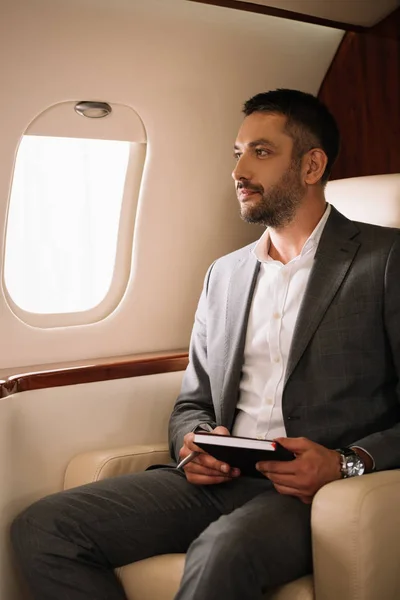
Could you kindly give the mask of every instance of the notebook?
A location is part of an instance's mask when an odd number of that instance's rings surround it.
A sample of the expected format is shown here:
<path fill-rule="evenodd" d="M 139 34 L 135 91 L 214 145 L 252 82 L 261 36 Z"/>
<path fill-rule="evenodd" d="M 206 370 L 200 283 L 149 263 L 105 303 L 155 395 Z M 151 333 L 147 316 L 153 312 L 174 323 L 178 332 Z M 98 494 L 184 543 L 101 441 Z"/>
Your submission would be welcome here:
<path fill-rule="evenodd" d="M 256 470 L 255 464 L 260 461 L 274 460 L 283 461 L 293 460 L 295 455 L 276 442 L 268 440 L 261 440 L 252 438 L 224 435 L 218 435 L 210 433 L 195 433 L 194 438 L 194 443 L 202 449 L 219 460 L 227 463 L 232 467 L 236 467 L 240 469 L 242 475 L 257 477 L 264 477 L 260 472 Z"/>

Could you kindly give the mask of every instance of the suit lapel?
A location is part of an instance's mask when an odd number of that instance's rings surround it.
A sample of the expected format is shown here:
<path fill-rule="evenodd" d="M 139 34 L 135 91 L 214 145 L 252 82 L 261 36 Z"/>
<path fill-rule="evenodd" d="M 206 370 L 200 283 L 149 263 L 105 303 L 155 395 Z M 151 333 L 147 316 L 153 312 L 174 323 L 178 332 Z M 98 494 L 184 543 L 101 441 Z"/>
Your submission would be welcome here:
<path fill-rule="evenodd" d="M 326 224 L 318 246 L 305 294 L 300 309 L 296 323 L 285 378 L 285 385 L 293 372 L 324 315 L 346 275 L 353 261 L 360 244 L 352 239 L 359 232 L 356 226 L 332 207 L 330 215 Z"/>
<path fill-rule="evenodd" d="M 248 256 L 239 262 L 231 276 L 227 296 L 224 359 L 225 370 L 220 399 L 221 419 L 222 424 L 229 428 L 233 421 L 237 398 L 237 393 L 241 375 L 247 326 L 252 299 L 258 276 L 260 264 L 250 251 Z"/>

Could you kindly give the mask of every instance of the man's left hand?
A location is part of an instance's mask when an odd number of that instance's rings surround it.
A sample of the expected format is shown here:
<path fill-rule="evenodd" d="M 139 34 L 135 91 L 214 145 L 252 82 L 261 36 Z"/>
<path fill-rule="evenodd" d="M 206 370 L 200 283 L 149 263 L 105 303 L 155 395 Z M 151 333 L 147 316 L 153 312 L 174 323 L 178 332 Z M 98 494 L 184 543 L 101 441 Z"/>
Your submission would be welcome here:
<path fill-rule="evenodd" d="M 278 492 L 282 494 L 296 496 L 305 503 L 311 503 L 314 496 L 321 487 L 332 481 L 341 479 L 340 464 L 340 456 L 338 452 L 331 450 L 304 437 L 298 438 L 276 438 L 276 442 L 295 454 L 296 458 L 291 461 L 265 461 L 257 463 L 257 469 L 271 481 Z"/>

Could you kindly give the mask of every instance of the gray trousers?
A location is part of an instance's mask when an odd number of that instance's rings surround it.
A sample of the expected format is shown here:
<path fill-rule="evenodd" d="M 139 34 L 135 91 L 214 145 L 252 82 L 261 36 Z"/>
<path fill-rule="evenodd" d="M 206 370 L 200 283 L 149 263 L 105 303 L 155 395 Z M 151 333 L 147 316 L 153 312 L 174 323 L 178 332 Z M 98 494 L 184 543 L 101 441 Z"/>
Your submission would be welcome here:
<path fill-rule="evenodd" d="M 260 600 L 264 591 L 309 573 L 312 568 L 310 522 L 310 507 L 291 497 L 278 494 L 267 479 L 240 478 L 228 483 L 209 486 L 195 486 L 187 482 L 185 475 L 171 468 L 165 468 L 110 479 L 51 495 L 32 505 L 14 521 L 11 531 L 13 546 L 35 600 L 126 600 L 123 589 L 113 573 L 113 569 L 154 555 L 187 552 L 184 575 L 175 600 Z"/>

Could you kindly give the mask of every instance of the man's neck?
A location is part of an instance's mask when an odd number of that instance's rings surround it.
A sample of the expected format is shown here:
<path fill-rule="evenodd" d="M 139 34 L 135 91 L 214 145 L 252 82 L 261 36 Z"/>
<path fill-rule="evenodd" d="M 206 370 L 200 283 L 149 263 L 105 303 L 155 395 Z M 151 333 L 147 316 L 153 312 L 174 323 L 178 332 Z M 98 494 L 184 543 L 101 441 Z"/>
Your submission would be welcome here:
<path fill-rule="evenodd" d="M 325 197 L 319 201 L 312 204 L 305 203 L 299 208 L 293 221 L 287 225 L 279 229 L 269 228 L 269 237 L 270 241 L 269 256 L 273 259 L 286 264 L 299 255 L 305 243 L 321 219 L 326 209 L 326 204 Z"/>

